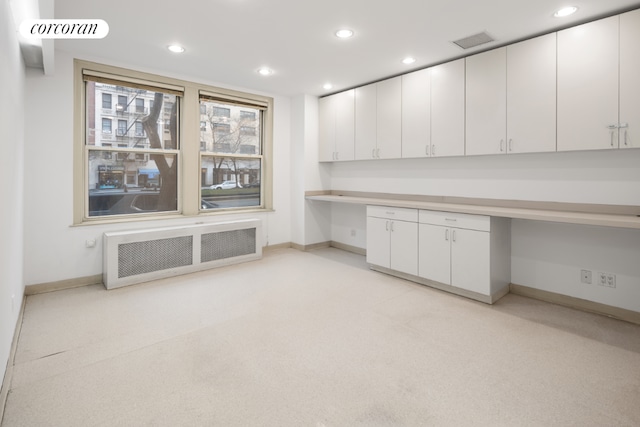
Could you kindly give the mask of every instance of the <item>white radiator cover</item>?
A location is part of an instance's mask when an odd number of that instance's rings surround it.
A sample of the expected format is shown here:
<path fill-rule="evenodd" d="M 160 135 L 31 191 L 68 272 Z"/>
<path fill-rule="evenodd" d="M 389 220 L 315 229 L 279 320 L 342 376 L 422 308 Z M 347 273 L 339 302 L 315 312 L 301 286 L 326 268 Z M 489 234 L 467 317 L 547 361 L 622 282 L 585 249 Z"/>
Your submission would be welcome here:
<path fill-rule="evenodd" d="M 162 278 L 258 259 L 262 258 L 261 229 L 261 221 L 257 219 L 224 222 L 104 233 L 103 244 L 103 283 L 107 289 L 111 289 Z"/>

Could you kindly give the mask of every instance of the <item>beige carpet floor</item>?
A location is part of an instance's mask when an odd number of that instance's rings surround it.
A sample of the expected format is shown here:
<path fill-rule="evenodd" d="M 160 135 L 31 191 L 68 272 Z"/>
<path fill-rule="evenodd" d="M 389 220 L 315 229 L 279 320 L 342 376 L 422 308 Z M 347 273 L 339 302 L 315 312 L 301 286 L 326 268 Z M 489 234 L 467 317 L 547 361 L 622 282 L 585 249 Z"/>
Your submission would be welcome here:
<path fill-rule="evenodd" d="M 25 426 L 568 426 L 640 426 L 640 326 L 509 294 L 493 306 L 470 300 L 368 270 L 363 257 L 335 249 L 306 252 L 284 249 L 269 252 L 259 261 L 108 291 L 97 285 L 31 296 L 27 298 L 2 427 Z"/>

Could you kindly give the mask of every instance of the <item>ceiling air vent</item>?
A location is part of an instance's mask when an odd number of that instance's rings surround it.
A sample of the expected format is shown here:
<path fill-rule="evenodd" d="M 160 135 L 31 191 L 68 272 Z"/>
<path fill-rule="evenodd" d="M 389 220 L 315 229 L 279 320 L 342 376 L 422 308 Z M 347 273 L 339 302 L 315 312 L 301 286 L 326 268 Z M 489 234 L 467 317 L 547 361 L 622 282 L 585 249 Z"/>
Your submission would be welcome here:
<path fill-rule="evenodd" d="M 494 39 L 485 32 L 482 32 L 465 38 L 463 38 L 452 42 L 465 50 L 474 47 L 487 43 L 494 41 Z"/>

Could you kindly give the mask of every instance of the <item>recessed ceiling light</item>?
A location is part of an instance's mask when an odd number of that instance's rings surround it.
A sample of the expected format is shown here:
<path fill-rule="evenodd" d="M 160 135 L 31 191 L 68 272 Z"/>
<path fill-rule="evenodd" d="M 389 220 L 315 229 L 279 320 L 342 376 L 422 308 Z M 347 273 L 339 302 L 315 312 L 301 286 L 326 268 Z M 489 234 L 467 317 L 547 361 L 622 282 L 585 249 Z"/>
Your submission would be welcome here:
<path fill-rule="evenodd" d="M 340 29 L 342 30 L 338 30 L 335 34 L 337 37 L 345 39 L 348 38 L 352 37 L 354 34 L 354 32 L 352 30 L 348 29 Z"/>
<path fill-rule="evenodd" d="M 407 57 L 402 60 L 402 62 L 405 64 L 411 64 L 416 62 L 416 59 L 412 57 Z"/>
<path fill-rule="evenodd" d="M 578 8 L 574 6 L 569 6 L 571 7 L 565 7 L 559 10 L 554 13 L 554 17 L 565 17 L 574 14 L 578 9 Z"/>
<path fill-rule="evenodd" d="M 179 45 L 175 45 L 169 45 L 167 48 L 172 52 L 177 53 L 181 53 L 185 51 L 185 48 Z"/>
<path fill-rule="evenodd" d="M 329 90 L 333 88 L 333 85 L 330 83 L 326 83 L 323 85 L 323 89 L 328 90 Z"/>
<path fill-rule="evenodd" d="M 270 69 L 266 67 L 263 67 L 257 70 L 257 71 L 260 75 L 267 76 L 273 74 L 273 70 Z"/>

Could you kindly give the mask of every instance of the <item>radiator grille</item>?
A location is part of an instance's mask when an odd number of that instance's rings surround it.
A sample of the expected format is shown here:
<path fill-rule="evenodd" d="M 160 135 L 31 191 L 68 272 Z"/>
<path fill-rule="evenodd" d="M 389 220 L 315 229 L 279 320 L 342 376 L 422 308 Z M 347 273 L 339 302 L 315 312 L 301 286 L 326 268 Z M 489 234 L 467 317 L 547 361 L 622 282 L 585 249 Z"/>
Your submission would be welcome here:
<path fill-rule="evenodd" d="M 201 239 L 201 262 L 206 262 L 234 257 L 243 255 L 254 254 L 256 251 L 256 228 L 235 230 L 202 234 Z"/>
<path fill-rule="evenodd" d="M 259 259 L 262 255 L 261 238 L 262 234 L 261 221 L 257 219 L 242 219 L 208 224 L 202 223 L 147 229 L 105 232 L 103 242 L 103 282 L 108 290 L 148 281 Z"/>
<path fill-rule="evenodd" d="M 121 278 L 184 266 L 191 265 L 193 257 L 193 236 L 183 236 L 179 237 L 128 243 L 118 245 L 118 277 Z"/>

